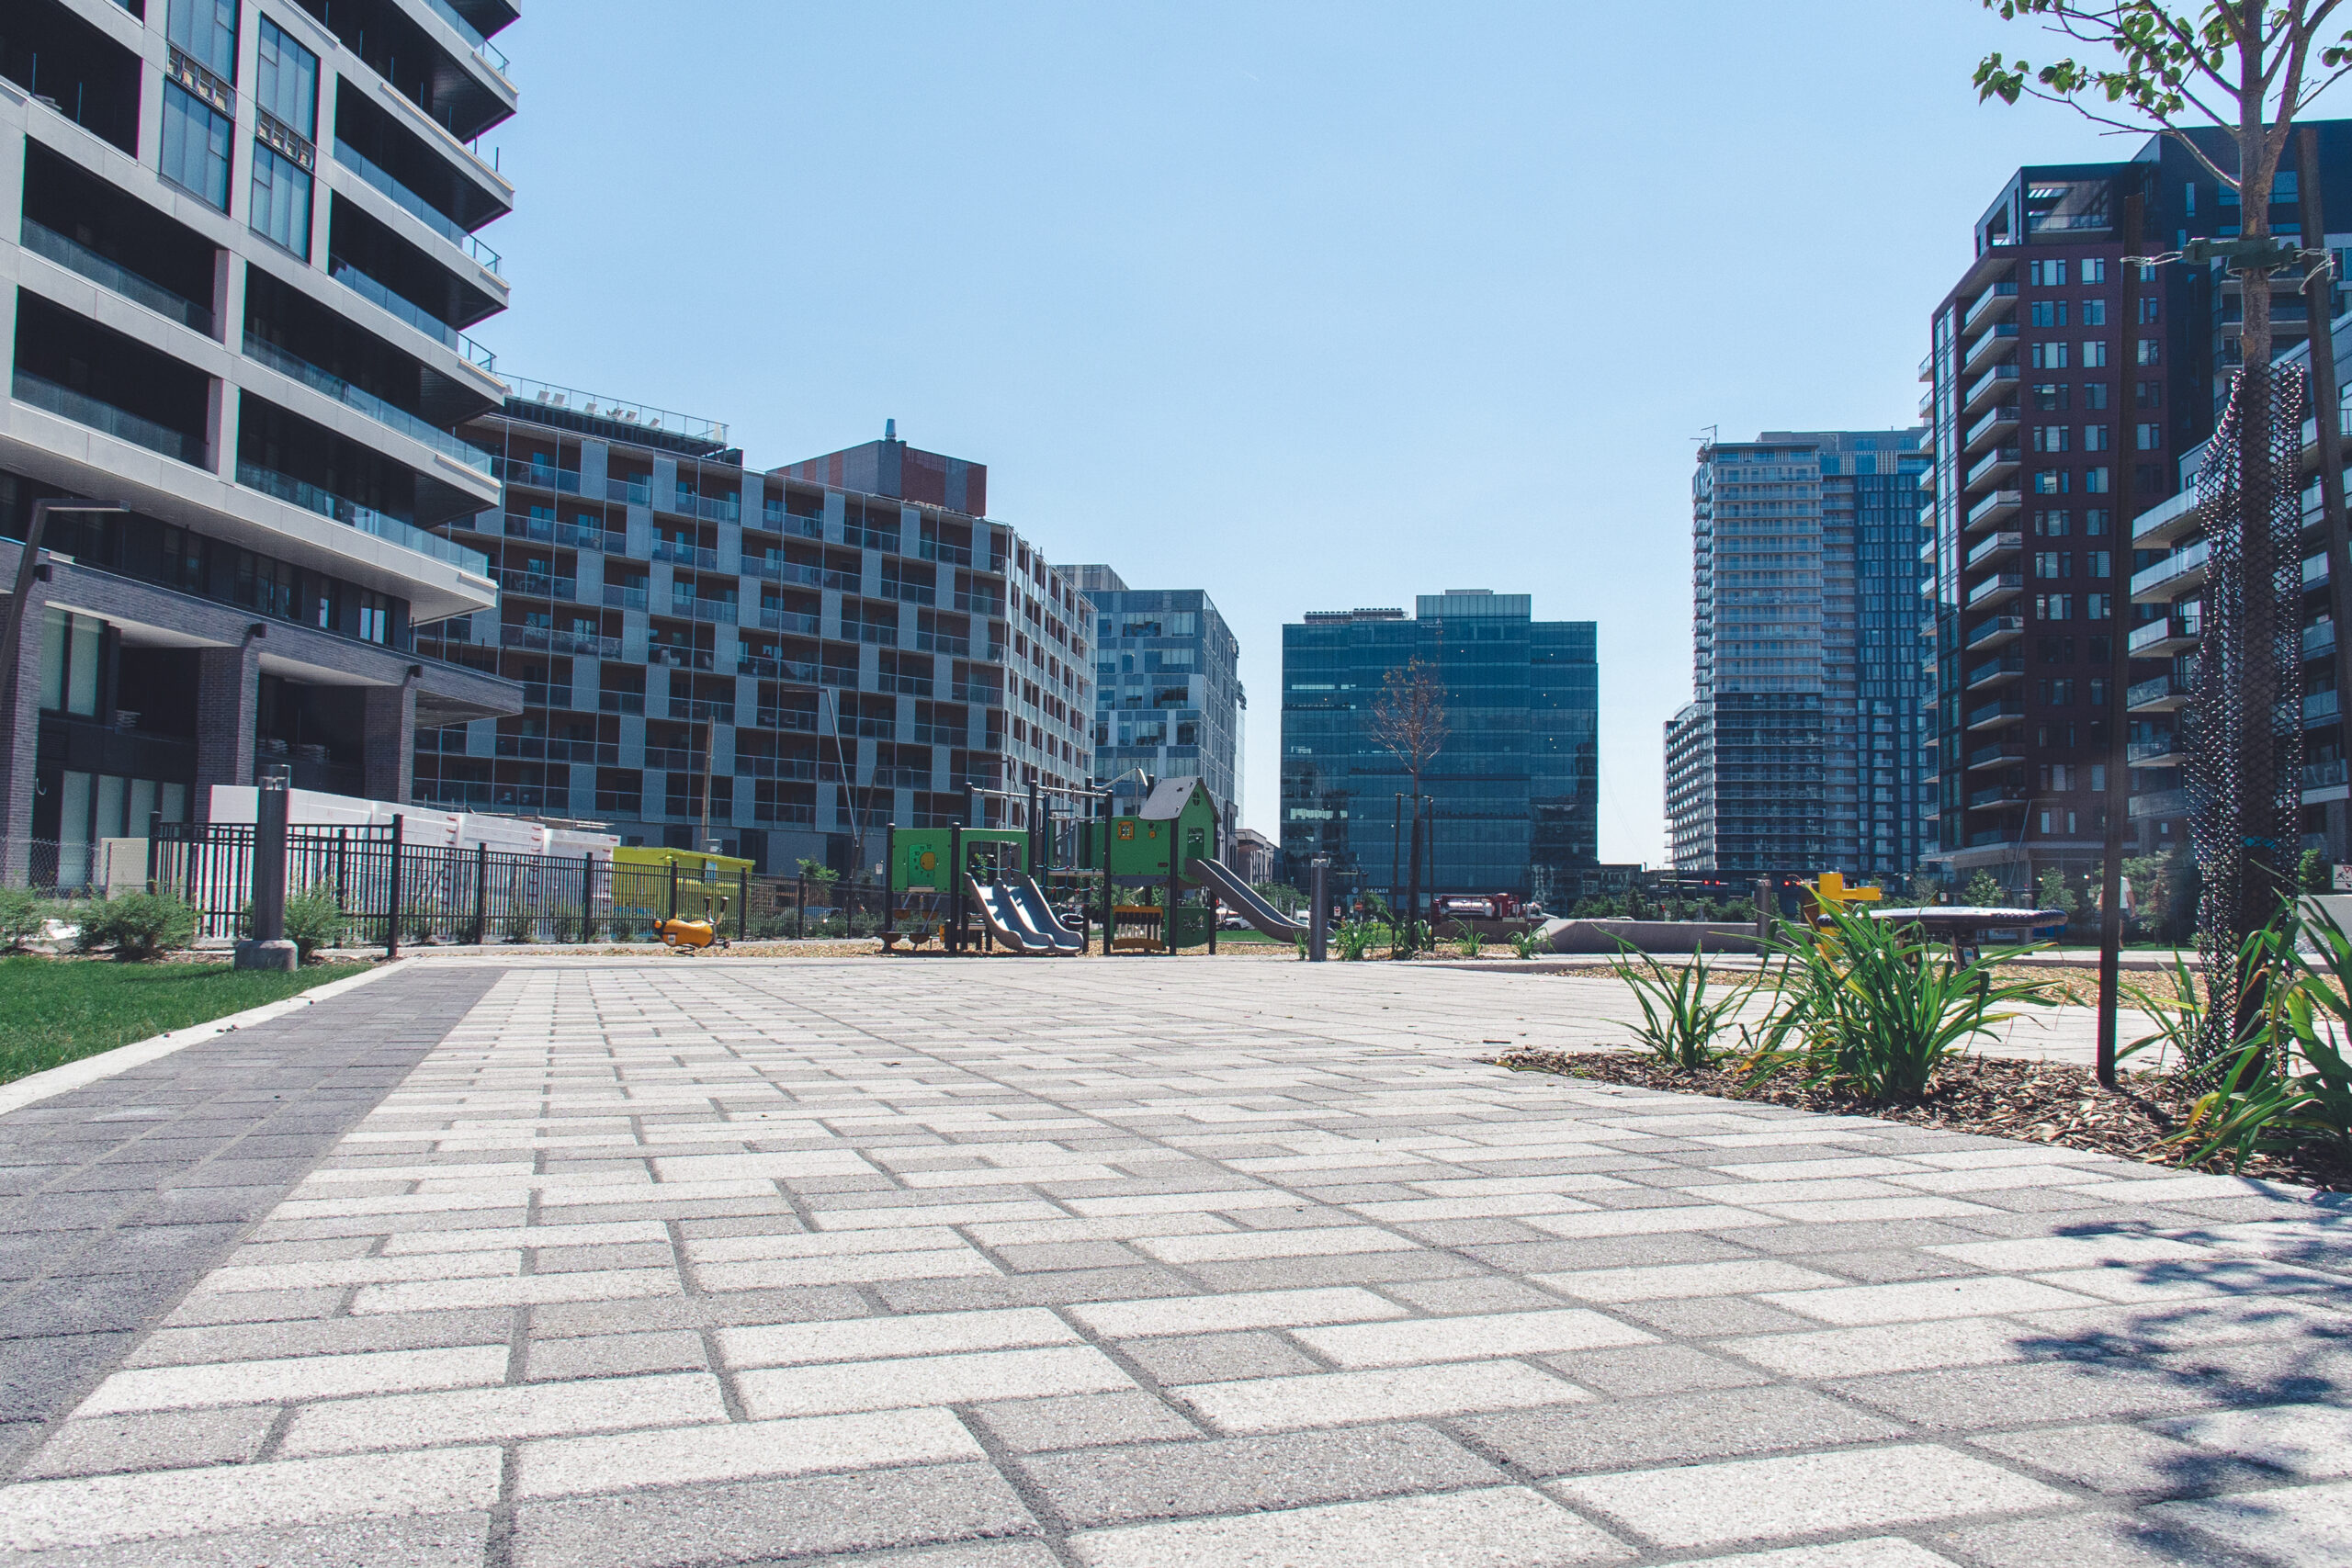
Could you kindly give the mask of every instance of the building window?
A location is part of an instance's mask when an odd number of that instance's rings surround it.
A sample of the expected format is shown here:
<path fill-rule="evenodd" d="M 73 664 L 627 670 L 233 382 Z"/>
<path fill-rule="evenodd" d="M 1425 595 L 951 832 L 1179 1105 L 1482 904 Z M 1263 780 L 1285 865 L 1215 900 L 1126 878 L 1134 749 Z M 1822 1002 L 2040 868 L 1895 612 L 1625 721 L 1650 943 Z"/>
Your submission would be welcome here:
<path fill-rule="evenodd" d="M 266 16 L 260 19 L 257 42 L 256 105 L 305 140 L 315 140 L 318 56 L 285 34 Z"/>
<path fill-rule="evenodd" d="M 2154 297 L 2143 297 L 2137 302 L 2137 321 L 2143 324 L 2156 322 L 2160 318 L 2160 300 Z"/>
<path fill-rule="evenodd" d="M 2039 579 L 2054 580 L 2069 575 L 2068 567 L 2071 558 L 2064 552 L 2038 552 L 2033 558 L 2034 576 Z"/>
<path fill-rule="evenodd" d="M 2067 303 L 2062 300 L 2041 300 L 2033 302 L 2030 308 L 2030 323 L 2037 328 L 2062 327 L 2067 324 Z"/>
<path fill-rule="evenodd" d="M 2110 487 L 2110 470 L 2105 467 L 2090 468 L 2085 471 L 2085 492 L 2092 494 L 2109 493 Z"/>
<path fill-rule="evenodd" d="M 2036 426 L 2032 433 L 2032 450 L 2041 453 L 2062 453 L 2068 450 L 2069 437 L 2068 427 L 2056 425 Z"/>
<path fill-rule="evenodd" d="M 2029 265 L 2029 282 L 2039 287 L 2063 287 L 2067 281 L 2067 262 L 2062 259 L 2031 261 Z"/>
<path fill-rule="evenodd" d="M 2143 366 L 2153 366 L 2160 363 L 2160 340 L 2154 338 L 2143 337 L 2137 341 L 2136 355 L 2136 364 Z"/>
<path fill-rule="evenodd" d="M 385 595 L 370 591 L 361 591 L 358 595 L 356 635 L 361 640 L 382 645 L 389 641 L 390 626 L 390 602 Z"/>
<path fill-rule="evenodd" d="M 257 141 L 254 146 L 250 223 L 253 230 L 299 257 L 309 259 L 312 192 L 311 175 L 272 148 Z"/>
<path fill-rule="evenodd" d="M 2081 302 L 2080 323 L 2085 326 L 2104 326 L 2107 322 L 2106 301 L 2098 299 L 2086 299 Z M 2086 282 L 2092 281 L 2086 277 Z"/>
<path fill-rule="evenodd" d="M 164 117 L 160 172 L 177 186 L 225 212 L 229 208 L 232 123 L 174 82 L 165 82 L 164 91 Z"/>
<path fill-rule="evenodd" d="M 2069 345 L 2062 342 L 2033 344 L 2030 351 L 2030 367 L 2037 369 L 2066 368 L 2069 364 Z"/>
<path fill-rule="evenodd" d="M 2083 352 L 2082 364 L 2085 367 L 2102 367 L 2108 365 L 2108 344 L 2103 340 L 2086 340 L 2082 345 Z"/>
<path fill-rule="evenodd" d="M 2045 471 L 2036 473 L 2033 477 L 2033 491 L 2039 494 L 2064 494 L 2070 492 L 2069 475 L 2063 471 Z"/>
<path fill-rule="evenodd" d="M 2113 595 L 2106 593 L 2089 593 L 2085 596 L 2086 602 L 2086 619 L 2095 622 L 2110 618 Z"/>
<path fill-rule="evenodd" d="M 2064 509 L 2036 512 L 2034 515 L 2033 532 L 2037 536 L 2064 537 L 2068 535 L 2070 527 L 2070 516 Z"/>
<path fill-rule="evenodd" d="M 2152 451 L 2159 449 L 2162 444 L 2161 424 L 2154 423 L 2140 423 L 2135 425 L 2135 449 L 2142 451 Z"/>
<path fill-rule="evenodd" d="M 2090 410 L 2105 410 L 2109 405 L 2109 386 L 2103 382 L 2086 383 L 2086 409 Z"/>
<path fill-rule="evenodd" d="M 2051 622 L 2064 621 L 2071 618 L 2071 595 L 2064 593 L 2039 594 L 2036 601 L 2038 619 Z"/>
<path fill-rule="evenodd" d="M 222 81 L 232 83 L 235 80 L 238 0 L 169 0 L 166 25 L 167 39 L 172 45 Z"/>
<path fill-rule="evenodd" d="M 2147 409 L 2162 407 L 2162 385 L 2161 381 L 2141 380 L 2135 383 L 2134 407 Z"/>
<path fill-rule="evenodd" d="M 2096 578 L 2106 578 L 2112 574 L 2112 551 L 2096 550 L 2086 553 L 2086 575 Z"/>
<path fill-rule="evenodd" d="M 2033 405 L 2040 412 L 2064 412 L 2070 408 L 2070 389 L 2066 384 L 2041 383 L 2032 388 Z"/>
<path fill-rule="evenodd" d="M 2100 451 L 2111 449 L 2109 427 L 2102 425 L 2086 425 L 2084 429 L 2084 451 Z"/>

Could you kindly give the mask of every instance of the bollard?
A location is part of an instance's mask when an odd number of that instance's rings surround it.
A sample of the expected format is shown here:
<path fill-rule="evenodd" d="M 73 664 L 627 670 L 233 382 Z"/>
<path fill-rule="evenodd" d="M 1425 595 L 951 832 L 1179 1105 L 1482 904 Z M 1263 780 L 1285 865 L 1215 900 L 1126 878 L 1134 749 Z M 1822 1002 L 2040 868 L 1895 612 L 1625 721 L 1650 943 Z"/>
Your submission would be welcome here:
<path fill-rule="evenodd" d="M 294 971 L 300 960 L 298 946 L 285 938 L 284 925 L 288 785 L 283 775 L 258 780 L 251 870 L 250 900 L 252 914 L 251 936 L 236 945 L 233 964 L 237 969 Z"/>
<path fill-rule="evenodd" d="M 1774 882 L 1770 877 L 1758 878 L 1755 886 L 1756 928 L 1756 938 L 1759 944 L 1768 942 L 1771 937 L 1773 918 L 1777 912 Z"/>
<path fill-rule="evenodd" d="M 1325 962 L 1327 958 L 1327 942 L 1329 915 L 1328 885 L 1329 857 L 1316 856 L 1310 863 L 1310 892 L 1311 907 L 1308 940 L 1308 958 L 1310 962 Z"/>

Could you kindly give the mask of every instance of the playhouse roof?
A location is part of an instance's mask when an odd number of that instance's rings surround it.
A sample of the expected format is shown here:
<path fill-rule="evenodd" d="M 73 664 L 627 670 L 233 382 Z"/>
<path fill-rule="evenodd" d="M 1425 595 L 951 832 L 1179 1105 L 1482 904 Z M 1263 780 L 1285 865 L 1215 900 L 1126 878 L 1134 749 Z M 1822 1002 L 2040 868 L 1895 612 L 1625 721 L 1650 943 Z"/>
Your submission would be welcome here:
<path fill-rule="evenodd" d="M 1171 820 L 1179 818 L 1195 792 L 1205 794 L 1205 786 L 1197 776 L 1161 779 L 1155 784 L 1137 814 L 1142 820 Z"/>

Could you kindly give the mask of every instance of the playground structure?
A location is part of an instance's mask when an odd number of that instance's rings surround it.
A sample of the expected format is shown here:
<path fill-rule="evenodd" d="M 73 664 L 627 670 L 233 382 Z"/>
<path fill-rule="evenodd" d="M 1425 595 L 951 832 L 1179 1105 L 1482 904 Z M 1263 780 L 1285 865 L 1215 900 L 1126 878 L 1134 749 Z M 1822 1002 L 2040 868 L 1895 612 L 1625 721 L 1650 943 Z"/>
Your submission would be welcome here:
<path fill-rule="evenodd" d="M 975 820 L 980 797 L 1028 801 L 1027 828 L 962 826 L 888 829 L 888 918 L 881 938 L 885 953 L 923 953 L 935 939 L 943 954 L 1005 950 L 1032 956 L 1086 954 L 1097 931 L 1102 953 L 1168 953 L 1196 945 L 1216 953 L 1219 899 L 1263 933 L 1286 942 L 1305 933 L 1306 925 L 1283 915 L 1215 857 L 1218 819 L 1212 798 L 1198 778 L 1159 780 L 1133 815 L 1113 815 L 1109 791 L 973 792 Z M 1096 808 L 1087 816 L 1052 810 L 1056 798 Z M 1062 908 L 1081 911 L 1075 928 L 1057 911 L 1056 891 Z"/>

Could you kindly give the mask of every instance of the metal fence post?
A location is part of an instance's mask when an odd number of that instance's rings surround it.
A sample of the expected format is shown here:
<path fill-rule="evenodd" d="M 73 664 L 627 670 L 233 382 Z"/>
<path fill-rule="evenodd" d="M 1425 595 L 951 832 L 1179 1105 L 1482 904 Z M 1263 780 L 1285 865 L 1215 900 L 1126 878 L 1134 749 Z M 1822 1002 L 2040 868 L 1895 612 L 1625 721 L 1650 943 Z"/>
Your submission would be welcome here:
<path fill-rule="evenodd" d="M 668 863 L 667 919 L 673 921 L 677 919 L 677 902 L 678 882 L 676 863 L 673 858 Z"/>
<path fill-rule="evenodd" d="M 582 900 L 580 931 L 580 940 L 583 945 L 594 940 L 594 860 L 593 852 L 582 852 Z"/>
<path fill-rule="evenodd" d="M 804 871 L 796 877 L 796 940 L 804 940 L 806 935 L 806 893 L 807 878 Z"/>
<path fill-rule="evenodd" d="M 487 878 L 487 842 L 478 842 L 474 880 L 475 908 L 473 919 L 472 942 L 476 945 L 485 944 L 487 937 L 488 883 Z"/>
<path fill-rule="evenodd" d="M 152 896 L 156 890 L 156 874 L 158 841 L 161 836 L 161 811 L 151 811 L 148 825 L 145 880 L 146 889 Z"/>
<path fill-rule="evenodd" d="M 396 814 L 392 822 L 390 844 L 390 863 L 387 881 L 386 959 L 396 959 L 399 955 L 399 940 L 401 935 L 404 815 Z"/>
<path fill-rule="evenodd" d="M 738 939 L 748 940 L 748 919 L 749 898 L 748 868 L 739 868 L 738 875 L 739 885 L 738 929 Z"/>

